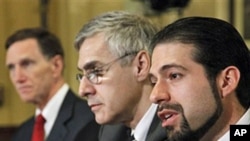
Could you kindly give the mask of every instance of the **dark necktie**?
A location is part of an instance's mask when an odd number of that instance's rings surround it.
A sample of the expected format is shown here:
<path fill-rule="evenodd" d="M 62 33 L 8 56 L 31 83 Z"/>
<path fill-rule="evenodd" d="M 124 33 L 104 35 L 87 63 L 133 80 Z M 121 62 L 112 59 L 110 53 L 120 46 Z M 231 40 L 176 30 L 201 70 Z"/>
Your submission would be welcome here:
<path fill-rule="evenodd" d="M 131 129 L 128 129 L 127 132 L 128 137 L 128 141 L 136 141 L 134 137 L 134 134 L 131 134 Z"/>
<path fill-rule="evenodd" d="M 130 135 L 130 141 L 136 141 L 134 137 L 134 135 Z"/>
<path fill-rule="evenodd" d="M 44 126 L 45 120 L 44 118 L 41 114 L 37 116 L 35 122 L 34 129 L 33 127 L 32 141 L 44 141 Z"/>

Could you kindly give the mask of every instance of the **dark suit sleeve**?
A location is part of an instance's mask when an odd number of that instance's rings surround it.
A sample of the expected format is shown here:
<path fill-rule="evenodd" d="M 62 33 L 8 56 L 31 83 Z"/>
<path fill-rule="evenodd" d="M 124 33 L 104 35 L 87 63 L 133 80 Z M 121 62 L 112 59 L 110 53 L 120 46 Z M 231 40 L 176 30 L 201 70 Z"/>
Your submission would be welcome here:
<path fill-rule="evenodd" d="M 11 141 L 30 141 L 31 139 L 32 133 L 34 122 L 34 117 L 32 117 L 20 125 L 14 134 L 11 139 Z"/>
<path fill-rule="evenodd" d="M 117 124 L 113 125 L 105 125 L 101 126 L 99 134 L 99 141 L 127 141 L 129 136 L 128 135 L 128 131 L 131 130 L 127 127 L 121 124 Z"/>
<path fill-rule="evenodd" d="M 89 122 L 88 125 L 84 126 L 86 127 L 84 128 L 80 131 L 79 132 L 74 141 L 98 141 L 98 132 L 97 134 L 96 130 L 99 129 L 99 125 L 96 124 L 95 120 L 93 120 Z"/>

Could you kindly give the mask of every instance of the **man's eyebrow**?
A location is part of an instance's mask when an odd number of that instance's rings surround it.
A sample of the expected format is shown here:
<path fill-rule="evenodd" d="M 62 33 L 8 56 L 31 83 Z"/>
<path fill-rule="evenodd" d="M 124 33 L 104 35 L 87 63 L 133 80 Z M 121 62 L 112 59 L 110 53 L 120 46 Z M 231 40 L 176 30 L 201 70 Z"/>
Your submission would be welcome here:
<path fill-rule="evenodd" d="M 5 65 L 7 66 L 6 67 L 9 69 L 14 67 L 14 65 L 15 64 L 9 63 Z"/>
<path fill-rule="evenodd" d="M 186 71 L 187 69 L 180 65 L 176 64 L 165 64 L 167 65 L 163 65 L 160 69 L 160 72 L 165 70 L 168 69 L 172 68 L 176 68 Z"/>
<path fill-rule="evenodd" d="M 18 64 L 23 64 L 25 62 L 35 62 L 33 59 L 29 58 L 25 58 L 21 59 L 19 62 L 18 60 Z M 7 67 L 11 65 L 13 65 L 13 63 L 6 63 L 6 65 Z"/>
<path fill-rule="evenodd" d="M 176 64 L 172 63 L 174 64 L 168 64 L 161 66 L 161 67 L 158 72 L 160 73 L 165 71 L 166 70 L 173 68 L 176 68 L 186 71 L 188 70 L 184 67 L 180 65 Z M 149 72 L 149 77 L 154 77 L 154 74 L 151 72 Z"/>
<path fill-rule="evenodd" d="M 100 61 L 92 61 L 87 63 L 82 67 L 84 68 L 76 68 L 80 71 L 85 70 L 93 69 L 97 66 L 96 65 L 100 63 Z"/>

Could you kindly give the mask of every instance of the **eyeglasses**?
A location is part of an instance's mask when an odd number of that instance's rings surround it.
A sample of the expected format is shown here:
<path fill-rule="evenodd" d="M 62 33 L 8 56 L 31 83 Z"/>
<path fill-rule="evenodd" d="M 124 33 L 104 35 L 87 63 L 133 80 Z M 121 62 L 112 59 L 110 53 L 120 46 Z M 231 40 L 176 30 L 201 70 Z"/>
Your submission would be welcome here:
<path fill-rule="evenodd" d="M 101 79 L 104 74 L 104 72 L 107 72 L 114 63 L 128 56 L 137 54 L 137 52 L 131 52 L 133 53 L 129 53 L 122 56 L 110 62 L 99 67 L 97 67 L 86 72 L 86 74 L 79 74 L 81 73 L 76 74 L 76 78 L 80 83 L 84 76 L 85 76 L 89 82 L 90 81 L 93 84 L 99 84 L 101 81 Z"/>

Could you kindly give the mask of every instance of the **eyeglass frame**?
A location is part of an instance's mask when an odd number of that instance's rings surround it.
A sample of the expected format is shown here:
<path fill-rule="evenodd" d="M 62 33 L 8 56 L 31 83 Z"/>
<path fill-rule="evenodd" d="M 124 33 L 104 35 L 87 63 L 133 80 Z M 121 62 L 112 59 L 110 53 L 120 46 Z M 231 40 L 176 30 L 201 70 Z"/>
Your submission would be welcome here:
<path fill-rule="evenodd" d="M 94 68 L 89 72 L 85 74 L 78 73 L 76 74 L 76 78 L 80 83 L 85 75 L 86 77 L 86 79 L 93 84 L 99 84 L 102 82 L 98 79 L 102 76 L 98 76 L 98 72 L 102 71 L 105 72 L 103 71 L 107 72 L 113 64 L 117 62 L 122 59 L 123 59 L 128 56 L 137 54 L 139 52 L 130 52 L 132 53 L 127 53 L 107 63 L 102 65 L 103 66 L 96 67 Z M 108 67 L 105 69 L 103 68 Z"/>

